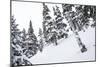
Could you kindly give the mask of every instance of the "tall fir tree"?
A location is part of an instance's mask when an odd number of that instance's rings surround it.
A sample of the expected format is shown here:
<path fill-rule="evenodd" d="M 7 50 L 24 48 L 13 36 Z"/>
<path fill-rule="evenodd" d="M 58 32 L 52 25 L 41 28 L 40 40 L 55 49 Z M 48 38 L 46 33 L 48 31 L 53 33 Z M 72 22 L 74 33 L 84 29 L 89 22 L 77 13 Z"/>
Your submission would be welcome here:
<path fill-rule="evenodd" d="M 20 33 L 21 33 L 17 26 L 19 25 L 15 23 L 16 19 L 15 21 L 14 16 L 12 16 L 11 19 L 11 44 L 16 45 L 20 45 Z"/>
<path fill-rule="evenodd" d="M 46 4 L 44 2 L 43 4 L 43 30 L 44 38 L 46 43 L 50 43 L 51 42 L 50 39 L 52 35 L 51 33 L 52 27 L 52 22 L 53 24 L 52 19 L 49 13 L 50 11 Z"/>
<path fill-rule="evenodd" d="M 16 23 L 13 15 L 11 18 L 11 66 L 15 66 L 24 65 L 31 65 L 31 63 L 25 58 L 23 58 L 24 55 L 22 51 L 21 42 L 21 33 L 17 26 L 19 25 L 17 24 Z"/>
<path fill-rule="evenodd" d="M 20 45 L 20 39 L 19 41 L 20 36 L 20 32 L 18 28 L 17 29 L 18 23 L 17 25 L 15 21 L 17 21 L 13 18 L 15 17 L 13 15 L 11 18 L 11 65 L 16 65 L 16 59 L 15 61 L 16 56 L 21 56 L 21 54 L 19 50 L 18 49 L 18 45 Z"/>
<path fill-rule="evenodd" d="M 66 30 L 65 29 L 67 25 L 63 22 L 63 18 L 64 19 L 60 10 L 58 6 L 54 7 L 56 8 L 53 7 L 53 8 L 55 19 L 54 18 L 55 24 L 54 22 L 55 26 L 54 28 L 55 28 L 58 35 L 57 36 L 58 39 L 64 38 L 65 37 L 66 39 L 67 35 Z"/>
<path fill-rule="evenodd" d="M 81 21 L 83 18 L 82 19 L 83 13 L 81 10 L 77 10 L 76 7 L 79 8 L 83 7 L 81 5 L 79 6 L 78 4 L 78 6 L 67 4 L 62 4 L 63 10 L 63 15 L 65 16 L 66 20 L 66 22 L 67 20 L 69 24 L 71 29 L 75 35 L 76 39 L 78 43 L 79 47 L 81 47 L 81 51 L 82 53 L 86 51 L 87 51 L 87 50 L 86 46 L 82 43 L 81 39 L 78 33 L 78 31 L 82 30 L 82 27 L 80 26 L 82 22 Z M 73 9 L 73 8 L 75 8 L 74 12 Z"/>
<path fill-rule="evenodd" d="M 48 12 L 50 12 L 50 11 L 47 6 L 47 4 L 46 6 L 44 2 L 43 5 L 43 21 L 42 26 L 43 24 L 43 28 L 44 38 L 46 42 L 47 38 L 46 25 L 47 21 L 46 20 L 46 16 L 48 16 Z M 51 17 L 50 16 L 50 18 L 51 18 Z"/>
<path fill-rule="evenodd" d="M 37 38 L 34 33 L 33 27 L 32 26 L 32 22 L 30 21 L 28 32 L 26 38 L 26 45 L 27 47 L 26 56 L 30 58 L 36 54 L 38 50 L 38 43 Z"/>

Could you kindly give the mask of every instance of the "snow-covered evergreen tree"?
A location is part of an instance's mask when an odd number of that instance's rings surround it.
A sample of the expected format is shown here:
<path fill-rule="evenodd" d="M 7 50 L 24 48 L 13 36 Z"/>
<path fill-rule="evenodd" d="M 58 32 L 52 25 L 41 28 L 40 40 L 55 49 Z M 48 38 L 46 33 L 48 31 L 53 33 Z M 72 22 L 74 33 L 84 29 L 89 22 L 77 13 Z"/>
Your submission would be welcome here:
<path fill-rule="evenodd" d="M 85 5 L 83 10 L 84 12 L 83 11 L 84 18 L 83 22 L 85 19 L 85 23 L 84 21 L 83 26 L 89 26 L 90 24 L 91 27 L 95 27 L 96 25 L 96 7 L 94 6 L 90 6 L 86 5 L 86 7 Z M 92 24 L 91 22 L 92 20 Z"/>
<path fill-rule="evenodd" d="M 31 65 L 31 63 L 27 60 L 26 56 L 25 58 L 24 56 L 21 45 L 22 44 L 21 39 L 21 33 L 17 26 L 19 25 L 17 24 L 16 23 L 13 15 L 11 18 L 11 66 L 15 66 L 24 65 Z"/>
<path fill-rule="evenodd" d="M 51 17 L 49 13 L 50 11 L 46 4 L 44 2 L 43 4 L 43 31 L 45 42 L 50 43 L 52 41 L 50 39 L 52 35 L 51 33 L 52 27 L 52 22 L 53 24 Z"/>
<path fill-rule="evenodd" d="M 11 18 L 11 43 L 14 45 L 20 45 L 20 33 L 21 33 L 17 27 L 19 25 L 15 23 L 15 20 L 13 15 Z"/>
<path fill-rule="evenodd" d="M 27 50 L 25 55 L 30 58 L 36 54 L 39 46 L 38 43 L 37 38 L 34 33 L 33 27 L 32 26 L 32 22 L 30 20 L 30 23 L 28 31 L 26 38 L 26 43 L 25 41 L 27 48 L 26 46 Z"/>
<path fill-rule="evenodd" d="M 15 20 L 13 15 L 11 18 L 11 65 L 14 65 L 15 63 L 15 59 L 16 57 L 14 56 L 21 56 L 21 55 L 16 48 L 17 48 L 17 45 L 20 45 L 20 41 L 18 40 L 20 33 L 18 27 L 17 29 L 18 24 L 15 23 Z"/>
<path fill-rule="evenodd" d="M 56 32 L 58 33 L 56 34 L 58 39 L 64 38 L 65 37 L 66 39 L 67 35 L 66 30 L 65 29 L 67 25 L 63 22 L 63 18 L 64 19 L 60 10 L 58 6 L 54 7 L 56 8 L 53 7 L 53 8 L 55 19 L 54 18 L 55 24 L 54 22 L 55 27 L 54 27 Z"/>
<path fill-rule="evenodd" d="M 66 22 L 67 20 L 69 24 L 71 29 L 75 35 L 76 39 L 78 42 L 78 44 L 81 48 L 81 52 L 83 52 L 87 51 L 87 50 L 86 46 L 82 43 L 81 38 L 79 36 L 78 31 L 82 30 L 83 29 L 81 25 L 82 22 L 81 21 L 83 18 L 82 19 L 83 15 L 83 11 L 82 13 L 83 9 L 82 7 L 84 6 L 78 5 L 72 5 L 68 4 L 64 4 L 62 5 L 63 9 L 63 15 L 65 16 L 66 20 Z M 82 8 L 78 10 L 76 8 Z"/>

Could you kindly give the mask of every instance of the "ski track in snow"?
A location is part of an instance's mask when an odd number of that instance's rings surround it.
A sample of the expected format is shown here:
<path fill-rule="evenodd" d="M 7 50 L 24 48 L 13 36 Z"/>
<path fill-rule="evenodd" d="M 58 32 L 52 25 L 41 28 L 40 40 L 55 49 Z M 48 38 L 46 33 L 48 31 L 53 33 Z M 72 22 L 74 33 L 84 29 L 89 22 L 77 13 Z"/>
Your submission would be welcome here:
<path fill-rule="evenodd" d="M 87 52 L 81 53 L 80 51 L 80 47 L 79 47 L 73 34 L 69 37 L 65 39 L 62 39 L 58 41 L 58 45 L 56 46 L 53 44 L 50 45 L 44 48 L 42 53 L 38 51 L 38 53 L 30 59 L 28 60 L 33 64 L 41 64 L 54 63 L 69 62 L 74 62 L 78 61 L 76 62 L 81 61 L 91 61 L 95 60 L 95 45 L 94 47 L 95 43 L 95 29 L 91 28 L 89 28 L 85 31 L 87 32 L 79 32 L 80 38 L 81 38 L 83 43 L 85 44 L 87 48 Z"/>

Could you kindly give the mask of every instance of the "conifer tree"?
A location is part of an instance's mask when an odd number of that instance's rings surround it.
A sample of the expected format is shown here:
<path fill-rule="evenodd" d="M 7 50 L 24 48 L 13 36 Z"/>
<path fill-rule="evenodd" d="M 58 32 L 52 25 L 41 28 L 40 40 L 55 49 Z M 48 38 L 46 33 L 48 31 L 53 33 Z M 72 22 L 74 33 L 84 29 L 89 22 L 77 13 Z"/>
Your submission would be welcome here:
<path fill-rule="evenodd" d="M 56 38 L 60 39 L 65 37 L 66 39 L 67 35 L 67 34 L 65 30 L 66 26 L 67 26 L 63 21 L 64 18 L 63 17 L 61 11 L 60 11 L 58 6 L 54 7 L 56 8 L 53 7 L 53 8 L 55 19 L 54 18 L 55 24 L 54 22 L 55 26 L 54 28 L 55 28 L 58 35 L 57 34 L 58 37 Z"/>
<path fill-rule="evenodd" d="M 18 24 L 15 23 L 15 20 L 13 15 L 11 18 L 11 64 L 14 65 L 15 64 L 15 60 L 16 56 L 21 56 L 21 53 L 18 51 L 17 46 L 20 45 L 20 39 L 19 41 L 20 32 L 18 28 L 17 29 Z"/>
<path fill-rule="evenodd" d="M 17 24 L 16 23 L 13 15 L 11 18 L 11 66 L 15 66 L 24 65 L 31 65 L 31 64 L 27 59 L 22 56 L 24 56 L 21 45 L 22 44 L 21 39 L 21 33 L 17 26 L 19 25 Z"/>
<path fill-rule="evenodd" d="M 32 22 L 30 21 L 28 32 L 26 38 L 26 45 L 27 47 L 26 56 L 30 58 L 36 54 L 38 49 L 38 43 L 37 38 L 34 33 L 33 27 L 32 26 Z"/>
<path fill-rule="evenodd" d="M 13 15 L 11 18 L 11 44 L 16 45 L 20 45 L 20 33 L 21 33 L 17 27 L 19 25 L 15 23 L 15 20 Z"/>
<path fill-rule="evenodd" d="M 83 26 L 85 26 L 88 25 L 89 26 L 89 18 L 92 18 L 93 19 L 92 21 L 93 23 L 91 24 L 91 27 L 95 27 L 96 26 L 96 6 L 87 6 L 88 5 L 84 6 L 84 9 L 83 10 L 84 12 L 83 11 L 84 19 L 83 22 L 84 22 L 83 24 Z M 86 22 L 85 20 L 87 20 Z M 85 21 L 85 22 L 84 21 Z"/>
<path fill-rule="evenodd" d="M 76 39 L 78 43 L 79 47 L 81 47 L 81 51 L 82 53 L 86 51 L 87 51 L 87 50 L 86 46 L 82 43 L 81 39 L 78 33 L 78 31 L 81 31 L 82 29 L 81 24 L 82 22 L 81 21 L 83 18 L 82 19 L 83 15 L 83 11 L 82 13 L 83 9 L 77 10 L 76 8 L 82 8 L 81 4 L 80 6 L 71 5 L 65 4 L 62 5 L 63 9 L 63 15 L 65 16 L 66 20 L 66 22 L 67 20 L 69 24 L 71 29 L 75 35 Z M 75 8 L 75 11 L 74 12 L 72 8 Z"/>
<path fill-rule="evenodd" d="M 52 21 L 51 16 L 49 14 L 50 10 L 49 9 L 45 3 L 43 3 L 43 31 L 45 42 L 49 43 L 50 41 L 50 39 L 52 35 L 51 36 L 51 31 L 52 27 L 51 27 L 53 22 Z"/>

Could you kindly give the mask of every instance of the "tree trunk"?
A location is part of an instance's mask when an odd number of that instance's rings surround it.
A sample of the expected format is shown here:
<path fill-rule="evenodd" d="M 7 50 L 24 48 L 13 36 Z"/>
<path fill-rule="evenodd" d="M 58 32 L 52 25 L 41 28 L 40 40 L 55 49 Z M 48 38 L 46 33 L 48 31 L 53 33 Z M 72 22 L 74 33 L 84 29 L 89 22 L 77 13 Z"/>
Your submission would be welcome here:
<path fill-rule="evenodd" d="M 81 51 L 82 53 L 87 51 L 87 49 L 84 44 L 85 43 L 82 43 L 81 39 L 78 33 L 78 32 L 75 31 L 74 33 L 75 35 L 76 41 L 77 39 L 78 44 L 81 49 Z"/>
<path fill-rule="evenodd" d="M 77 26 L 74 21 L 74 23 L 71 21 L 73 20 L 77 17 L 75 17 L 73 18 L 69 21 L 69 25 L 71 29 L 72 27 L 72 30 L 75 36 L 76 40 L 77 41 L 79 46 L 81 49 L 80 49 L 82 53 L 87 51 L 87 49 L 83 43 L 82 42 L 80 37 L 78 33 L 79 27 L 77 27 Z"/>

